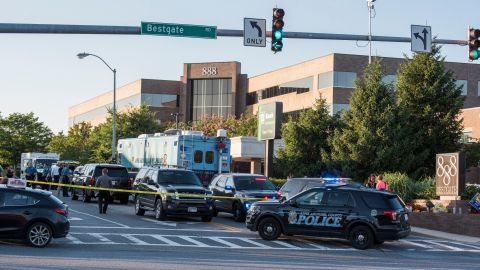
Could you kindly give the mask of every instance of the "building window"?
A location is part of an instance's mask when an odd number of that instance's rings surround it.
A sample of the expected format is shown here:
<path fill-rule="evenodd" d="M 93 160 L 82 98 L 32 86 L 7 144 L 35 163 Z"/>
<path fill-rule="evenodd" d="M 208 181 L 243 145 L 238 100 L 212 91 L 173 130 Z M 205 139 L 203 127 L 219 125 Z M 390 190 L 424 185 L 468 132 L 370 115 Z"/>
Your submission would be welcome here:
<path fill-rule="evenodd" d="M 464 131 L 462 135 L 460 140 L 462 144 L 463 143 L 472 143 L 473 141 L 472 131 Z"/>
<path fill-rule="evenodd" d="M 456 80 L 456 83 L 457 87 L 462 87 L 462 95 L 466 96 L 468 92 L 468 81 L 466 80 Z"/>
<path fill-rule="evenodd" d="M 382 81 L 383 83 L 389 85 L 387 84 L 392 84 L 395 88 L 395 85 L 397 80 L 396 75 L 385 75 L 382 79 Z"/>
<path fill-rule="evenodd" d="M 191 119 L 193 121 L 197 121 L 207 117 L 216 116 L 220 116 L 225 118 L 232 114 L 233 103 L 232 84 L 232 79 L 210 79 L 208 80 L 192 80 L 192 90 Z"/>
<path fill-rule="evenodd" d="M 330 72 L 322 73 L 318 75 L 318 89 L 321 89 L 329 87 L 355 88 L 355 82 L 357 75 L 355 72 L 348 72 L 337 71 L 333 72 Z"/>
<path fill-rule="evenodd" d="M 207 151 L 206 154 L 205 160 L 207 164 L 212 164 L 214 159 L 214 155 L 213 151 Z"/>
<path fill-rule="evenodd" d="M 194 153 L 194 162 L 197 163 L 202 163 L 203 159 L 203 152 L 199 150 L 196 150 Z"/>
<path fill-rule="evenodd" d="M 477 84 L 477 96 L 480 96 L 480 81 L 478 81 Z"/>
<path fill-rule="evenodd" d="M 308 92 L 313 89 L 313 75 L 308 77 L 304 78 L 290 82 L 252 92 L 248 93 L 246 99 L 246 106 L 250 105 L 255 104 L 260 100 L 274 97 L 291 93 L 299 94 Z"/>
<path fill-rule="evenodd" d="M 164 94 L 141 94 L 142 105 L 143 104 L 153 107 L 177 108 L 178 106 L 178 95 Z"/>

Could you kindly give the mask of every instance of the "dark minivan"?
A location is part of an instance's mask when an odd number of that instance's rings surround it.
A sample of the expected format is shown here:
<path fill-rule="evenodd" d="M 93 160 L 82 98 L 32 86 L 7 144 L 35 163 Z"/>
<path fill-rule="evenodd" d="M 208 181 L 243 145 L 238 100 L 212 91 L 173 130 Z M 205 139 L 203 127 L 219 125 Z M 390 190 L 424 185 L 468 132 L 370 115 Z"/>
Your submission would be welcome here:
<path fill-rule="evenodd" d="M 108 171 L 107 175 L 112 179 L 113 188 L 118 189 L 131 190 L 131 181 L 126 167 L 114 164 L 86 164 L 83 169 L 83 173 L 74 177 L 72 184 L 75 185 L 89 187 L 87 186 L 94 187 L 97 179 L 102 175 L 102 171 L 105 167 Z M 92 198 L 95 198 L 95 192 L 93 189 L 77 188 L 72 188 L 72 200 L 77 200 L 81 195 L 84 202 L 90 202 Z M 118 199 L 123 204 L 128 204 L 130 192 L 113 192 L 113 199 Z"/>

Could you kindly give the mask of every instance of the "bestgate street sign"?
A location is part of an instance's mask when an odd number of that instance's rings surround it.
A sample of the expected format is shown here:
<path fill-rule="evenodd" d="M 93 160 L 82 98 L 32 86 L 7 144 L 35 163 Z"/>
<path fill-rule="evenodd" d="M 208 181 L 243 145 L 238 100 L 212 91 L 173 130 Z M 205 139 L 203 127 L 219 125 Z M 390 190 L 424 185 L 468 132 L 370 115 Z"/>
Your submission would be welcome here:
<path fill-rule="evenodd" d="M 153 22 L 141 22 L 141 35 L 156 35 L 163 36 L 184 37 L 201 38 L 212 39 L 216 39 L 217 35 L 217 27 L 215 26 L 196 25 L 182 24 L 165 23 Z"/>

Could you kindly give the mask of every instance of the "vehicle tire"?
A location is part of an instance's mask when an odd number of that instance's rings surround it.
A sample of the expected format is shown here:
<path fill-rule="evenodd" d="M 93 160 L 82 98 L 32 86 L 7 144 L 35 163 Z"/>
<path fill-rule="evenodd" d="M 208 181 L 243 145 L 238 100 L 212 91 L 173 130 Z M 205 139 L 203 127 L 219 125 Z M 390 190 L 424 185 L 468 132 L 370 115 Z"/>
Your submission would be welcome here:
<path fill-rule="evenodd" d="M 233 206 L 233 217 L 236 222 L 244 222 L 245 220 L 245 213 L 241 207 L 238 203 L 235 203 Z"/>
<path fill-rule="evenodd" d="M 78 198 L 79 198 L 74 189 L 72 189 L 72 195 L 71 199 L 74 200 L 78 200 Z"/>
<path fill-rule="evenodd" d="M 129 197 L 127 196 L 122 196 L 124 197 L 120 197 L 119 202 L 120 200 L 120 204 L 124 204 L 124 205 L 128 204 L 129 200 Z"/>
<path fill-rule="evenodd" d="M 371 247 L 374 241 L 374 237 L 372 232 L 371 229 L 366 226 L 362 225 L 360 225 L 351 229 L 349 233 L 349 240 L 351 244 L 354 248 L 363 250 L 368 248 Z"/>
<path fill-rule="evenodd" d="M 202 216 L 201 219 L 202 222 L 211 222 L 213 218 L 214 217 L 210 215 L 208 216 Z"/>
<path fill-rule="evenodd" d="M 271 217 L 267 217 L 263 219 L 262 219 L 259 224 L 257 229 L 258 229 L 259 234 L 262 239 L 271 241 L 276 239 L 280 236 L 282 231 L 281 226 L 277 220 Z"/>
<path fill-rule="evenodd" d="M 166 214 L 163 208 L 162 201 L 160 198 L 156 200 L 155 207 L 155 211 L 154 209 L 155 214 L 155 218 L 158 220 L 165 220 L 166 218 Z"/>
<path fill-rule="evenodd" d="M 143 216 L 145 212 L 145 209 L 141 208 L 140 202 L 138 198 L 136 198 L 135 201 L 135 214 L 139 216 Z"/>
<path fill-rule="evenodd" d="M 47 246 L 50 242 L 52 238 L 52 231 L 49 225 L 45 223 L 41 222 L 37 222 L 33 224 L 27 229 L 26 238 L 26 240 L 31 246 L 40 248 L 43 247 Z"/>

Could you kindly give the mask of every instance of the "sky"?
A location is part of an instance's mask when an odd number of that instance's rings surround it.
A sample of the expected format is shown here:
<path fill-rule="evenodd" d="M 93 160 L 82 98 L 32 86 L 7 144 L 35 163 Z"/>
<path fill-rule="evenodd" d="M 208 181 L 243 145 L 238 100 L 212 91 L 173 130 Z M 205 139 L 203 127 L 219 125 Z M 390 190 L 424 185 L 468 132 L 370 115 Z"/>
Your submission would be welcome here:
<path fill-rule="evenodd" d="M 183 71 L 183 63 L 222 61 L 241 61 L 242 73 L 253 76 L 332 53 L 369 55 L 366 42 L 327 40 L 284 39 L 284 47 L 282 52 L 273 55 L 268 45 L 264 48 L 244 47 L 242 37 L 219 37 L 215 40 L 157 36 L 89 35 L 0 34 L 0 114 L 4 117 L 14 112 L 32 112 L 55 132 L 68 130 L 68 107 L 112 90 L 113 80 L 112 72 L 97 59 L 91 57 L 80 60 L 75 56 L 81 51 L 99 55 L 113 67 L 117 69 L 117 87 L 141 78 L 173 80 L 178 80 Z M 158 0 L 88 0 L 76 1 L 54 0 L 0 0 L 0 23 L 78 24 L 91 25 L 140 26 L 141 21 L 207 25 L 216 26 L 220 29 L 233 29 L 242 30 L 244 17 L 267 19 L 267 31 L 271 26 L 272 7 L 279 7 L 285 10 L 285 31 L 367 35 L 368 31 L 368 12 L 366 0 L 246 0 L 238 1 L 216 0 L 191 1 L 183 0 L 166 1 Z M 468 26 L 480 27 L 480 20 L 477 14 L 478 0 L 376 0 L 375 5 L 376 15 L 372 22 L 372 35 L 409 37 L 411 24 L 432 26 L 433 35 L 443 39 L 466 39 Z M 411 56 L 409 43 L 373 42 L 372 54 L 387 57 L 402 57 L 406 54 Z M 467 62 L 467 47 L 455 45 L 444 45 L 442 51 L 447 61 Z"/>

